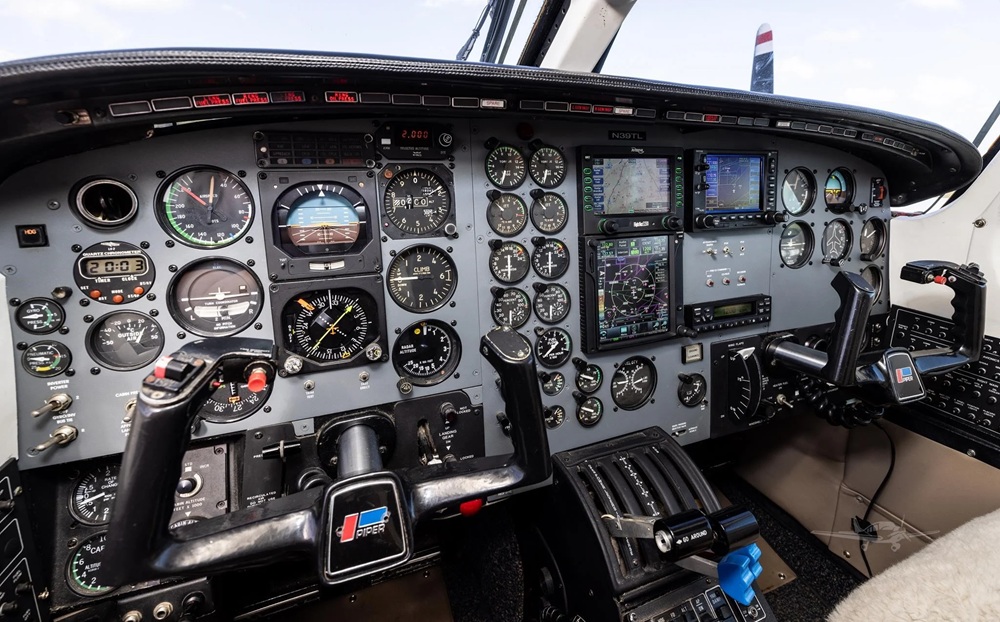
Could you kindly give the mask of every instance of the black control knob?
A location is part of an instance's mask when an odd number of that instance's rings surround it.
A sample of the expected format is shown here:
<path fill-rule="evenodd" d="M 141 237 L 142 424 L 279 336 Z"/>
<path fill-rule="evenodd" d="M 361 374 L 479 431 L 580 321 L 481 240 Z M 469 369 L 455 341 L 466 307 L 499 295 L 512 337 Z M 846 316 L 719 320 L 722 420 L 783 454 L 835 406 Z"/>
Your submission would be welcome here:
<path fill-rule="evenodd" d="M 699 228 L 710 228 L 716 226 L 717 222 L 715 216 L 709 215 L 699 215 L 695 217 L 695 225 Z"/>
<path fill-rule="evenodd" d="M 598 228 L 602 232 L 608 234 L 614 234 L 619 230 L 619 226 L 617 222 L 613 220 L 608 219 L 604 219 L 599 222 Z"/>
<path fill-rule="evenodd" d="M 763 221 L 767 224 L 772 225 L 786 222 L 788 219 L 786 214 L 782 212 L 772 211 L 768 211 L 763 214 Z"/>
<path fill-rule="evenodd" d="M 675 332 L 679 336 L 690 338 L 694 338 L 698 335 L 698 331 L 685 325 L 681 325 L 677 327 Z"/>
<path fill-rule="evenodd" d="M 697 172 L 704 172 L 709 170 L 710 166 L 706 163 L 703 163 L 695 165 L 694 170 Z"/>
<path fill-rule="evenodd" d="M 450 428 L 458 421 L 458 412 L 452 403 L 446 402 L 440 406 L 440 413 L 445 427 Z"/>
<path fill-rule="evenodd" d="M 18 610 L 18 604 L 15 602 L 6 602 L 4 603 L 0 603 L 0 617 L 6 617 L 4 616 L 15 614 Z"/>
<path fill-rule="evenodd" d="M 682 223 L 681 219 L 676 216 L 668 216 L 663 218 L 661 222 L 664 229 L 675 231 L 682 229 Z"/>
<path fill-rule="evenodd" d="M 451 147 L 454 139 L 452 134 L 447 132 L 442 132 L 438 137 L 438 142 L 439 146 L 446 149 Z"/>
<path fill-rule="evenodd" d="M 572 357 L 571 362 L 578 371 L 581 371 L 587 368 L 588 362 L 578 357 Z"/>

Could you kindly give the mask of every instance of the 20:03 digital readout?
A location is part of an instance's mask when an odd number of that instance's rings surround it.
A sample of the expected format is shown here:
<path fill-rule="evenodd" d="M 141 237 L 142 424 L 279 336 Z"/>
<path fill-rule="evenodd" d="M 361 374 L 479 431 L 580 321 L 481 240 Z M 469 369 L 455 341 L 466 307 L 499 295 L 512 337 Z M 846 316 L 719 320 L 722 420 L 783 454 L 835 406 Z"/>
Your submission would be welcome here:
<path fill-rule="evenodd" d="M 113 259 L 89 259 L 84 262 L 83 273 L 85 276 L 94 278 L 138 274 L 144 274 L 146 271 L 146 260 L 142 257 L 137 256 L 135 257 L 121 257 Z"/>

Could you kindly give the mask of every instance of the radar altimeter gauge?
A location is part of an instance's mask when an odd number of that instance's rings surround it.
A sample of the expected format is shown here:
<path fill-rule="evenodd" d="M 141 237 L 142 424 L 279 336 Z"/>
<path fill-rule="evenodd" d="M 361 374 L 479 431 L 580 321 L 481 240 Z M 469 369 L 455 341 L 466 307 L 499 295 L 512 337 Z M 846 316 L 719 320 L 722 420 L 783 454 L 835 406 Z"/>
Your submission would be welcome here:
<path fill-rule="evenodd" d="M 397 374 L 407 379 L 415 386 L 431 386 L 446 380 L 455 370 L 461 358 L 461 342 L 454 330 L 445 323 L 437 320 L 428 320 L 415 323 L 403 330 L 393 346 L 392 353 L 392 362 Z"/>

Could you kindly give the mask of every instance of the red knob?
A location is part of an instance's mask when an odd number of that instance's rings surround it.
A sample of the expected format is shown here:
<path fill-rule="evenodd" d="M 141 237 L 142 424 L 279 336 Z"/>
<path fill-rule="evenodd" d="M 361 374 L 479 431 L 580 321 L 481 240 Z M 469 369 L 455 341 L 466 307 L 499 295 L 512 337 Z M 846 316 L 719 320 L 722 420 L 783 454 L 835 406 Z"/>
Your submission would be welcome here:
<path fill-rule="evenodd" d="M 258 367 L 251 371 L 247 380 L 247 385 L 250 391 L 254 393 L 258 393 L 266 388 L 268 380 L 266 370 Z"/>

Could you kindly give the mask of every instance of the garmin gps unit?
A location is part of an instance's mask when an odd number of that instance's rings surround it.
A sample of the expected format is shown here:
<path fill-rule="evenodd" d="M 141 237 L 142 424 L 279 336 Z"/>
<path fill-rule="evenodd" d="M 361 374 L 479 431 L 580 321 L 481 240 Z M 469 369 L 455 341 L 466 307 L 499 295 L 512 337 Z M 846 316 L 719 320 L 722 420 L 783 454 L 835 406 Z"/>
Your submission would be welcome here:
<path fill-rule="evenodd" d="M 682 150 L 671 148 L 594 146 L 580 148 L 580 186 L 582 231 L 584 235 L 613 235 L 645 232 L 680 231 L 684 230 L 684 175 Z"/>
<path fill-rule="evenodd" d="M 656 234 L 641 236 L 599 237 L 583 240 L 582 255 L 584 259 L 582 340 L 586 354 L 673 338 L 681 310 L 679 277 L 680 273 L 678 248 L 683 234 Z"/>
<path fill-rule="evenodd" d="M 728 152 L 695 150 L 690 153 L 690 197 L 687 223 L 690 231 L 709 229 L 744 227 L 768 227 L 786 220 L 785 214 L 776 210 L 777 182 L 777 152 Z"/>

